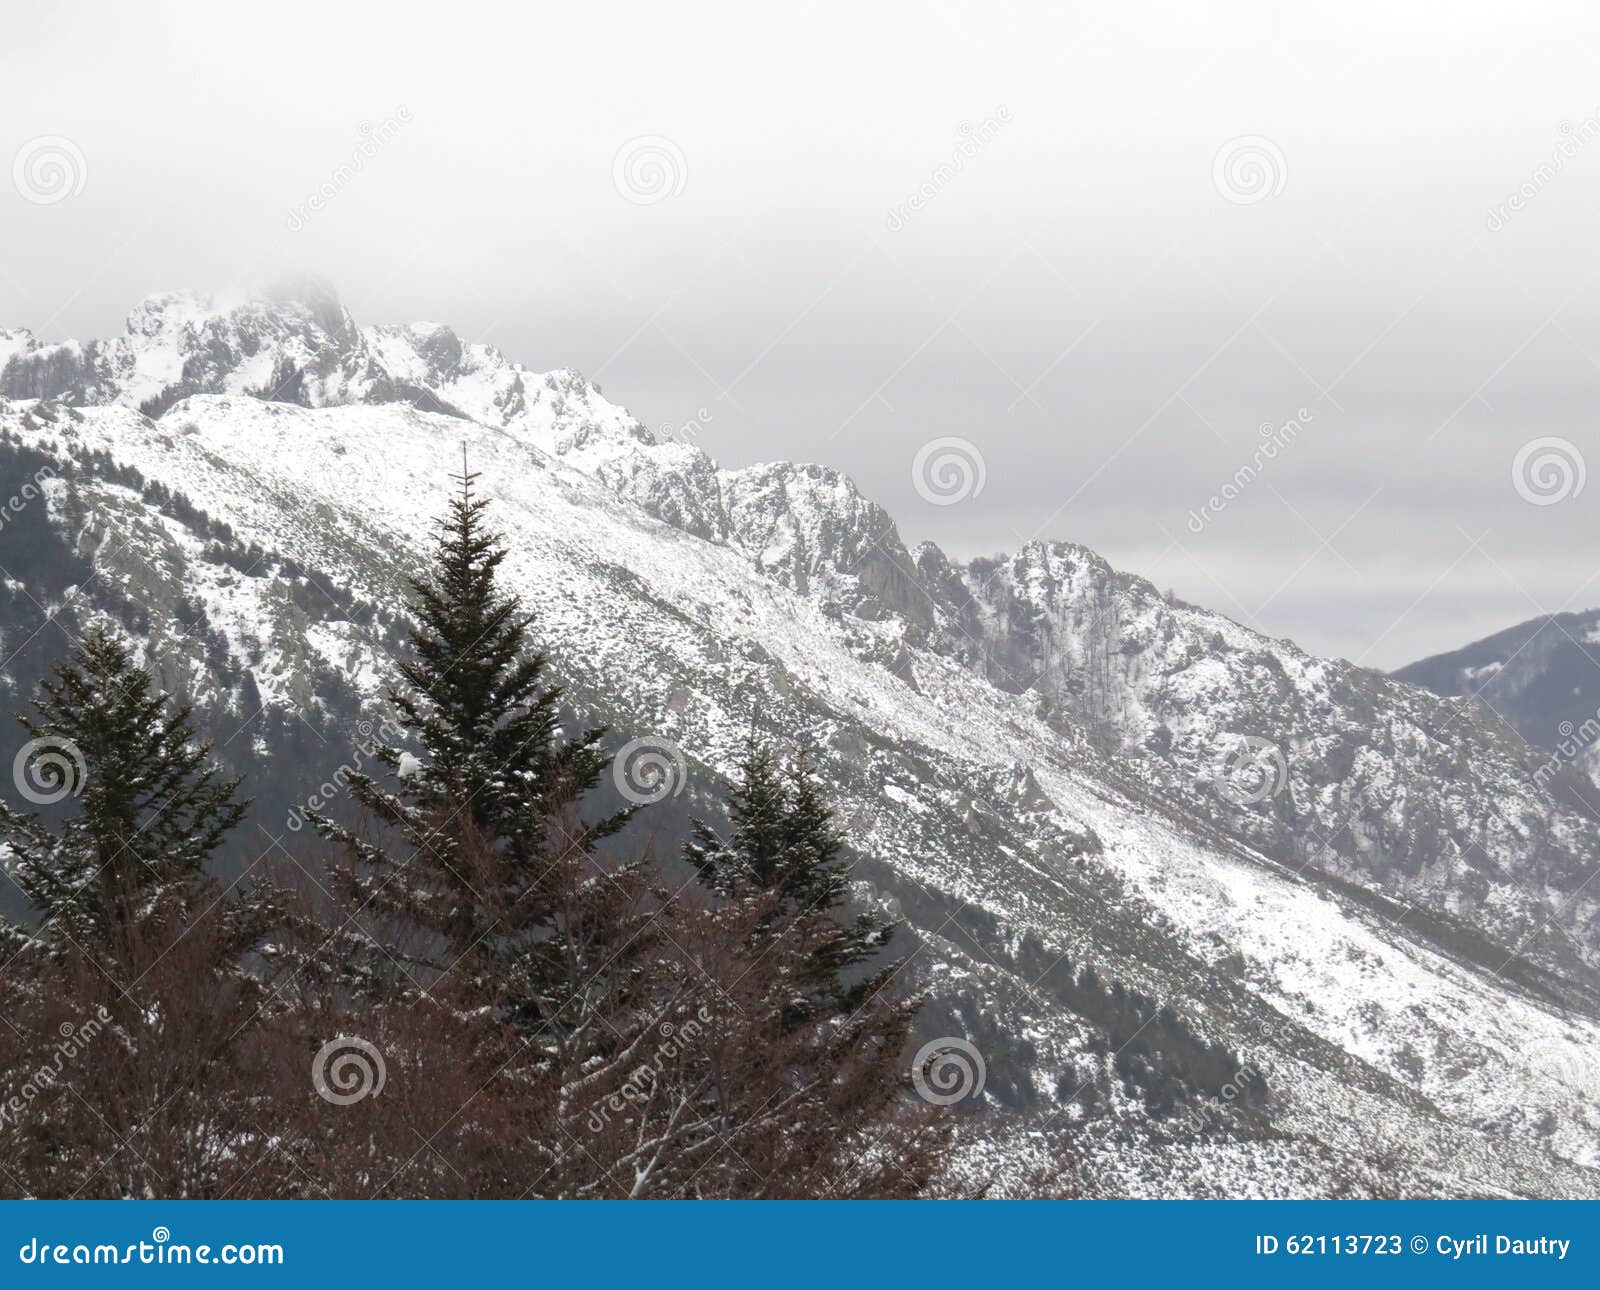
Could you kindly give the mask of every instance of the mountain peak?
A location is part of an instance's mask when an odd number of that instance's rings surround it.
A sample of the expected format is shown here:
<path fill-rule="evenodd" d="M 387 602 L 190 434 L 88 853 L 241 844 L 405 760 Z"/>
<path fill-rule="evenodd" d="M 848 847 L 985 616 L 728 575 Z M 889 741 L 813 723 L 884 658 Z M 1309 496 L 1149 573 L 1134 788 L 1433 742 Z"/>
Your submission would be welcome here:
<path fill-rule="evenodd" d="M 303 272 L 278 278 L 268 285 L 261 294 L 264 299 L 297 303 L 315 312 L 343 311 L 338 293 L 331 281 L 315 273 Z"/>
<path fill-rule="evenodd" d="M 347 335 L 356 330 L 348 311 L 343 308 L 331 286 L 311 277 L 277 284 L 255 291 L 235 287 L 208 293 L 189 289 L 157 291 L 145 297 L 127 314 L 126 334 L 131 337 L 153 337 L 229 329 L 264 328 L 280 332 L 314 330 L 333 335 Z"/>

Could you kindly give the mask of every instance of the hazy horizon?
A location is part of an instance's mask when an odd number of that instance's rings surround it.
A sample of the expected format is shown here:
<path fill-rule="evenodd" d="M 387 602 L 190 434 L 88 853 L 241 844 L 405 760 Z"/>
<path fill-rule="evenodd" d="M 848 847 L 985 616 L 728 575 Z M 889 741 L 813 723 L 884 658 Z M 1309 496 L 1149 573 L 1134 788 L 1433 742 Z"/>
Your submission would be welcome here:
<path fill-rule="evenodd" d="M 1577 471 L 1595 444 L 1584 412 L 1600 377 L 1600 312 L 1584 300 L 1594 269 L 1573 253 L 1600 204 L 1600 98 L 1589 75 L 1600 15 L 1569 4 L 1520 13 L 1377 6 L 1365 22 L 1243 5 L 1222 16 L 1163 5 L 1110 14 L 1091 8 L 820 9 L 790 23 L 732 6 L 702 6 L 696 23 L 642 5 L 533 16 L 467 7 L 445 28 L 423 7 L 227 14 L 185 4 L 132 12 L 70 6 L 14 18 L 23 59 L 0 93 L 10 187 L 0 189 L 0 234 L 15 251 L 0 270 L 0 322 L 52 340 L 116 335 L 130 306 L 155 289 L 213 290 L 310 270 L 330 280 L 361 323 L 440 320 L 534 368 L 576 367 L 657 431 L 696 422 L 699 443 L 727 466 L 782 456 L 837 466 L 892 512 L 908 544 L 929 538 L 959 557 L 1011 550 L 1033 536 L 1080 542 L 1181 596 L 1319 652 L 1389 669 L 1544 614 L 1600 602 L 1600 548 Z M 912 480 L 919 449 L 949 437 L 967 440 L 982 458 L 983 489 L 953 505 L 932 505 Z M 63 191 L 37 165 L 53 148 L 67 169 Z M 1207 504 L 1248 465 L 1254 475 L 1220 508 Z"/>

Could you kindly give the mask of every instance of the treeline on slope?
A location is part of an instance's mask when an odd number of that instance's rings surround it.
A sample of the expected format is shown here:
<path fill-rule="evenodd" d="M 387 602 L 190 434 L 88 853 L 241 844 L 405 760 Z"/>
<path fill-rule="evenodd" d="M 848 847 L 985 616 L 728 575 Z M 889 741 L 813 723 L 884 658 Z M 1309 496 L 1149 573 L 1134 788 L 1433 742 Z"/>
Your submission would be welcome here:
<path fill-rule="evenodd" d="M 912 1196 L 935 1190 L 951 1128 L 946 1114 L 910 1095 L 902 1055 L 917 1001 L 893 989 L 891 965 L 877 962 L 893 926 L 843 912 L 849 875 L 830 812 L 804 763 L 777 770 L 767 749 L 753 741 L 724 834 L 700 825 L 686 856 L 699 880 L 675 890 L 648 849 L 601 863 L 596 844 L 624 834 L 635 807 L 587 818 L 583 806 L 610 767 L 597 730 L 563 731 L 544 656 L 527 646 L 528 618 L 495 584 L 504 554 L 464 476 L 427 575 L 413 584 L 417 625 L 390 704 L 416 753 L 381 747 L 382 777 L 353 773 L 348 786 L 368 817 L 359 828 L 310 812 L 331 853 L 299 867 L 269 839 L 258 863 L 224 886 L 209 863 L 243 818 L 242 782 L 220 771 L 185 707 L 173 707 L 113 630 L 94 629 L 42 685 L 26 729 L 33 742 L 28 797 L 69 799 L 77 810 L 54 821 L 0 805 L 10 872 L 40 916 L 37 926 L 0 925 L 0 1081 L 0 1188 L 15 1196 Z"/>
<path fill-rule="evenodd" d="M 85 522 L 91 517 L 76 496 L 76 479 L 80 474 L 128 489 L 157 512 L 178 521 L 206 543 L 204 558 L 248 576 L 273 575 L 285 584 L 302 608 L 322 612 L 337 611 L 346 619 L 384 631 L 386 643 L 397 647 L 403 640 L 403 622 L 398 615 L 387 615 L 357 598 L 352 590 L 333 581 L 316 578 L 311 570 L 289 556 L 268 552 L 257 543 L 240 541 L 230 525 L 211 516 L 183 493 L 158 480 L 149 480 L 136 467 L 118 462 L 104 449 L 85 448 L 75 444 L 55 445 L 61 456 L 55 459 L 30 447 L 9 431 L 0 430 L 0 447 L 12 461 L 24 454 L 60 473 L 67 486 L 68 516 Z M 24 415 L 24 426 L 37 427 L 40 420 L 53 424 L 82 420 L 82 414 L 73 408 L 41 403 Z"/>
<path fill-rule="evenodd" d="M 1112 1083 L 1158 1121 L 1182 1118 L 1217 1132 L 1254 1134 L 1266 1127 L 1271 1088 L 1263 1072 L 1247 1065 L 1228 1045 L 1208 1040 L 1170 1006 L 1152 996 L 1106 976 L 1095 967 L 1048 949 L 1033 931 L 1023 933 L 1013 953 L 1015 969 L 1033 993 L 1067 1009 L 1088 1024 L 1087 1067 L 1081 1062 L 1059 1073 L 1052 1093 L 1056 1101 L 1075 1103 L 1087 1114 L 1113 1111 Z M 988 1069 L 988 1091 L 1001 1103 L 1021 1109 L 1036 1105 L 1041 1097 L 1030 1076 L 1041 1056 L 1026 1036 L 1005 1032 L 988 1016 L 982 999 L 957 997 L 942 1004 L 944 1026 L 964 1032 L 984 1053 Z M 956 927 L 956 941 L 976 947 L 1003 945 L 1003 927 L 986 911 L 969 907 L 945 913 L 941 921 Z"/>
<path fill-rule="evenodd" d="M 1230 1118 L 1237 1121 L 1266 1106 L 1269 1092 L 1265 1078 L 1257 1071 L 1245 1080 L 1243 1062 L 1224 1045 L 1206 1041 L 1169 1007 L 1143 992 L 1103 979 L 1092 965 L 1076 966 L 1065 957 L 1052 966 L 1044 985 L 1073 1011 L 1093 1023 L 1098 1033 L 1089 1051 L 1108 1056 L 1128 1095 L 1141 1098 L 1150 1113 L 1159 1117 L 1173 1116 L 1183 1107 L 1225 1101 Z"/>
<path fill-rule="evenodd" d="M 406 644 L 403 617 L 376 609 L 343 585 L 287 557 L 238 540 L 230 526 L 209 516 L 181 493 L 70 439 L 70 424 L 82 415 L 69 408 L 40 403 L 23 419 L 60 425 L 64 439 L 35 446 L 0 428 L 0 477 L 15 481 L 11 503 L 0 515 L 0 564 L 10 577 L 0 593 L 0 637 L 12 643 L 0 693 L 11 708 L 22 704 L 92 620 L 108 617 L 137 639 L 149 639 L 155 624 L 176 628 L 152 665 L 167 688 L 195 694 L 195 723 L 236 773 L 248 770 L 257 811 L 243 834 L 225 840 L 217 865 L 229 877 L 255 856 L 256 821 L 280 834 L 289 807 L 304 797 L 307 768 L 320 768 L 364 715 L 360 697 L 336 671 L 310 662 L 304 684 L 315 701 L 295 714 L 263 701 L 254 672 L 264 662 L 257 645 L 237 650 L 200 603 L 187 595 L 171 601 L 171 582 L 154 579 L 140 587 L 131 579 L 104 576 L 91 558 L 105 542 L 125 542 L 124 517 L 90 499 L 85 486 L 91 481 L 126 488 L 152 512 L 176 520 L 203 544 L 199 558 L 233 569 L 239 576 L 271 581 L 273 597 L 282 597 L 308 620 L 356 623 L 377 648 L 393 654 Z M 0 732 L 0 762 L 10 764 L 23 740 Z M 53 481 L 55 522 L 48 507 L 35 503 L 43 481 Z M 15 889 L 0 891 L 0 910 L 15 908 Z M 188 652 L 199 665 L 195 673 L 185 671 Z"/>

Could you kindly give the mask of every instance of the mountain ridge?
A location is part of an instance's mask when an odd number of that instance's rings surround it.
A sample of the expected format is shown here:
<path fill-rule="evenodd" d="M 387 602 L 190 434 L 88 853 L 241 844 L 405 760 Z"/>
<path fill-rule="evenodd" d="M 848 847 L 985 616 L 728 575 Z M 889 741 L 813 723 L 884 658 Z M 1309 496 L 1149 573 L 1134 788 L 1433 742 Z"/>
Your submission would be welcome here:
<path fill-rule="evenodd" d="M 1469 696 L 1486 704 L 1495 715 L 1533 745 L 1559 753 L 1562 763 L 1579 766 L 1591 779 L 1600 771 L 1600 750 L 1594 748 L 1600 728 L 1600 608 L 1539 615 L 1453 650 L 1433 655 L 1396 670 L 1393 677 L 1451 698 Z"/>
<path fill-rule="evenodd" d="M 1571 896 L 1600 863 L 1600 826 L 1577 774 L 1558 774 L 1553 785 L 1491 716 L 1459 704 L 1441 707 L 1362 668 L 1310 656 L 1289 641 L 1265 637 L 1213 611 L 1169 601 L 1150 584 L 1076 543 L 1032 541 L 1011 555 L 956 564 L 929 542 L 909 551 L 892 517 L 833 468 L 779 461 L 726 470 L 696 445 L 659 439 L 570 368 L 536 374 L 488 346 L 466 344 L 441 323 L 360 328 L 327 285 L 313 280 L 264 298 L 165 293 L 137 305 L 117 342 L 13 349 L 0 374 L 0 397 L 50 397 L 167 412 L 188 395 L 230 394 L 310 407 L 400 403 L 494 427 L 582 471 L 668 525 L 742 552 L 761 572 L 839 616 L 904 624 L 906 642 L 952 656 L 1002 689 L 1035 695 L 1047 720 L 1089 731 L 1167 794 L 1240 841 L 1428 908 L 1436 916 L 1480 922 L 1495 940 L 1593 984 L 1600 983 L 1600 906 Z M 1218 776 L 1253 769 L 1248 754 L 1266 757 L 1273 779 L 1268 795 L 1242 804 L 1215 790 Z M 60 351 L 89 356 L 75 369 L 61 364 Z"/>
<path fill-rule="evenodd" d="M 1310 1194 L 1331 1158 L 1359 1190 L 1382 1186 L 1371 1161 L 1398 1151 L 1400 1186 L 1432 1194 L 1459 1177 L 1502 1179 L 1528 1193 L 1592 1194 L 1599 1026 L 1581 986 L 1556 999 L 1536 972 L 1564 969 L 1581 982 L 1587 949 L 1531 945 L 1546 967 L 1513 981 L 1385 894 L 1407 891 L 1381 872 L 1366 886 L 1269 852 L 1275 838 L 1319 806 L 1316 767 L 1344 748 L 1360 701 L 1381 702 L 1392 724 L 1451 715 L 1448 702 L 1397 683 L 1353 680 L 1334 665 L 1279 657 L 1283 648 L 1195 607 L 1179 606 L 1071 544 L 1039 544 L 975 575 L 926 545 L 908 552 L 888 516 L 828 468 L 777 463 L 725 473 L 687 444 L 661 443 L 577 376 L 461 368 L 440 329 L 394 329 L 378 373 L 354 344 L 330 357 L 322 324 L 314 345 L 285 323 L 291 362 L 308 355 L 292 400 L 262 398 L 255 370 L 278 371 L 284 350 L 236 336 L 226 351 L 256 364 L 244 377 L 215 363 L 218 328 L 192 319 L 150 333 L 190 348 L 78 364 L 76 386 L 45 347 L 16 345 L 0 376 L 0 425 L 14 442 L 63 465 L 41 518 L 89 568 L 30 584 L 46 603 L 98 604 L 109 587 L 148 597 L 153 622 L 182 600 L 196 605 L 195 626 L 150 647 L 178 689 L 211 694 L 264 762 L 283 755 L 257 722 L 268 711 L 347 743 L 392 651 L 394 604 L 463 439 L 513 543 L 506 574 L 530 604 L 576 702 L 622 728 L 683 749 L 687 779 L 714 778 L 731 766 L 753 710 L 777 734 L 814 739 L 868 885 L 904 909 L 919 948 L 907 970 L 932 994 L 927 1024 L 982 1037 L 1011 1120 L 973 1140 L 975 1161 L 1013 1160 L 1028 1126 L 1144 1124 L 1057 964 L 1088 964 L 1170 1004 L 1201 1034 L 1259 1065 L 1273 1090 L 1271 1136 L 1232 1129 L 1184 1148 L 1231 1177 L 1262 1162 L 1274 1194 Z M 1256 721 L 1306 724 L 1279 791 L 1243 805 L 1219 792 L 1213 736 Z M 1442 899 L 1439 913 L 1496 936 L 1539 918 L 1541 898 L 1506 874 L 1488 894 L 1505 909 Z M 1244 708 L 1202 721 L 1220 691 L 1278 668 L 1277 715 Z M 1198 1187 L 1146 1139 L 1134 1156 L 1157 1175 L 1128 1184 L 1170 1194 Z M 240 554 L 220 556 L 200 514 L 226 521 Z M 1390 759 L 1420 781 L 1427 760 L 1402 747 Z M 451 414 L 392 392 L 425 389 Z M 324 601 L 292 569 L 312 572 Z M 113 390 L 119 371 L 144 382 Z"/>

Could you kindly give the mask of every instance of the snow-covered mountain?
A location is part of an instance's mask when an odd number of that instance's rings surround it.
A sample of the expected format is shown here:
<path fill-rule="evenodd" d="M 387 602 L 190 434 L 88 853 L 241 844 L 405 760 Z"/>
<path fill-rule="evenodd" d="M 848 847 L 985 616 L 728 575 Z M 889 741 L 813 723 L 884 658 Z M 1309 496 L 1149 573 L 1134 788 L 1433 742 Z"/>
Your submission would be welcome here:
<path fill-rule="evenodd" d="M 1482 701 L 1500 721 L 1549 754 L 1542 762 L 1541 780 L 1552 780 L 1563 767 L 1576 766 L 1599 784 L 1600 768 L 1600 610 L 1540 616 L 1453 651 L 1422 660 L 1394 672 L 1396 679 L 1424 687 L 1447 697 L 1469 696 Z M 1600 803 L 1594 784 L 1581 783 L 1577 787 L 1587 801 Z"/>
<path fill-rule="evenodd" d="M 360 329 L 325 289 L 258 300 L 162 295 L 135 309 L 126 335 L 108 343 L 42 345 L 25 332 L 0 332 L 0 447 L 17 486 L 38 477 L 45 495 L 0 528 L 5 676 L 14 698 L 63 649 L 78 615 L 110 614 L 141 635 L 165 684 L 199 701 L 223 754 L 267 784 L 251 856 L 283 848 L 314 869 L 314 848 L 276 815 L 359 755 L 404 625 L 400 586 L 416 565 L 464 442 L 513 550 L 504 570 L 533 612 L 574 705 L 620 733 L 681 748 L 688 786 L 659 817 L 713 800 L 750 723 L 814 743 L 859 855 L 864 899 L 900 909 L 915 939 L 904 973 L 930 991 L 924 1033 L 969 1037 L 987 1061 L 986 1109 L 967 1136 L 967 1168 L 1015 1178 L 1069 1125 L 1112 1191 L 1325 1194 L 1330 1190 L 1593 1195 L 1600 1191 L 1600 1086 L 1593 908 L 1581 886 L 1600 858 L 1595 824 L 1534 779 L 1530 752 L 1473 707 L 1255 635 L 1217 615 L 1176 603 L 1071 544 L 1033 544 L 1009 559 L 958 565 L 930 546 L 908 551 L 889 516 L 834 470 L 784 462 L 724 471 L 693 445 L 660 442 L 574 372 L 534 373 L 435 324 Z M 1160 1073 L 1178 1071 L 1185 1091 L 1176 1110 L 1149 1094 Z M 1129 990 L 1152 1000 L 1136 1029 L 1122 1020 Z M 1083 966 L 1122 995 L 1084 986 Z"/>

